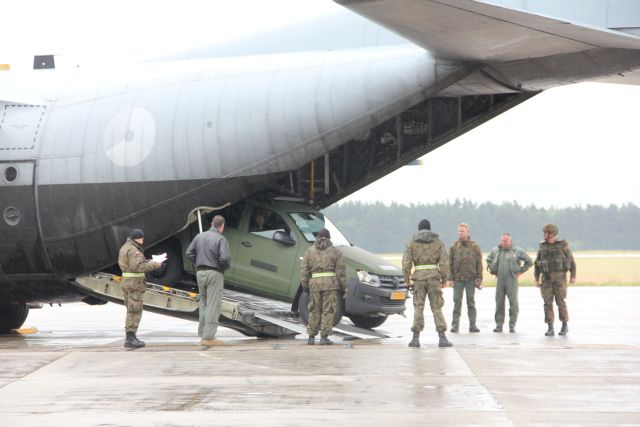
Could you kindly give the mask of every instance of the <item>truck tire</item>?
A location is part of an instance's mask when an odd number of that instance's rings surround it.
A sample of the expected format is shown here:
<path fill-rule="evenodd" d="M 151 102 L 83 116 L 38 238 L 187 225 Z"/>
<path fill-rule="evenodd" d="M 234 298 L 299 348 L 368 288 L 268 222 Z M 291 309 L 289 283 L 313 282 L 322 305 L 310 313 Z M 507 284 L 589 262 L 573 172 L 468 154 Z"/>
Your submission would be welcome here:
<path fill-rule="evenodd" d="M 298 310 L 300 317 L 305 325 L 308 324 L 309 314 L 308 316 L 308 311 L 309 293 L 301 292 L 298 303 Z M 341 320 L 344 314 L 344 298 L 339 294 L 336 310 L 334 317 L 333 326 L 337 325 Z"/>
<path fill-rule="evenodd" d="M 9 304 L 0 304 L 0 333 L 5 334 L 9 332 L 10 330 L 19 328 L 23 324 L 27 317 L 29 309 L 25 303 L 11 303 Z"/>
<path fill-rule="evenodd" d="M 161 268 L 150 272 L 146 273 L 147 280 L 150 282 L 161 285 L 173 285 L 182 278 L 183 271 L 182 266 L 183 259 L 179 249 L 176 248 L 176 242 L 170 240 L 161 243 L 151 248 L 144 253 L 147 258 L 151 258 L 151 255 L 158 255 L 163 253 L 167 253 L 167 260 L 162 264 Z"/>
<path fill-rule="evenodd" d="M 358 315 L 352 314 L 347 317 L 353 322 L 355 326 L 363 328 L 370 329 L 380 326 L 386 321 L 387 317 L 386 315 L 376 315 L 372 316 L 364 315 Z"/>

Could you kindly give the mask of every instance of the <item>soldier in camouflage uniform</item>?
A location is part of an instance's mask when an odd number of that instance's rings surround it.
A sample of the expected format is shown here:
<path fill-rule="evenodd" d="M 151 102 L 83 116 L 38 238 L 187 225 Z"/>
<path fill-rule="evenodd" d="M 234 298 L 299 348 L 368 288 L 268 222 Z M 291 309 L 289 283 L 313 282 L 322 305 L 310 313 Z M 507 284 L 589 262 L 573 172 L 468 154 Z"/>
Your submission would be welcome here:
<path fill-rule="evenodd" d="M 121 282 L 124 295 L 124 304 L 127 310 L 125 326 L 126 336 L 124 347 L 132 348 L 143 347 L 145 343 L 137 339 L 136 334 L 142 314 L 143 306 L 143 298 L 146 284 L 145 273 L 160 268 L 162 264 L 146 260 L 143 254 L 144 235 L 142 230 L 138 229 L 133 229 L 129 235 L 128 239 L 120 249 L 118 262 L 122 272 L 122 278 Z"/>
<path fill-rule="evenodd" d="M 534 275 L 537 287 L 541 287 L 541 293 L 544 303 L 545 322 L 549 325 L 545 336 L 551 336 L 555 334 L 553 324 L 554 320 L 553 303 L 554 297 L 558 308 L 559 317 L 562 322 L 562 328 L 558 335 L 566 335 L 568 331 L 568 312 L 565 300 L 567 295 L 567 287 L 566 272 L 570 271 L 570 283 L 576 283 L 576 266 L 572 252 L 567 241 L 557 239 L 558 227 L 553 224 L 548 224 L 543 227 L 544 240 L 540 244 L 535 263 Z"/>
<path fill-rule="evenodd" d="M 301 264 L 301 285 L 304 291 L 309 293 L 308 311 L 309 315 L 307 330 L 309 335 L 308 344 L 313 345 L 319 329 L 321 333 L 320 345 L 329 345 L 333 342 L 328 338 L 331 333 L 338 300 L 338 288 L 344 296 L 347 291 L 347 280 L 342 252 L 332 246 L 329 230 L 323 228 L 318 232 L 316 243 L 306 251 Z"/>
<path fill-rule="evenodd" d="M 442 311 L 444 303 L 442 288 L 446 286 L 449 272 L 448 258 L 445 246 L 439 239 L 438 235 L 430 231 L 430 222 L 424 219 L 419 222 L 418 232 L 408 244 L 402 258 L 402 265 L 406 285 L 408 289 L 413 289 L 414 321 L 412 326 L 413 338 L 409 345 L 411 347 L 420 347 L 419 335 L 424 328 L 424 305 L 426 297 L 428 296 L 435 324 L 439 337 L 439 347 L 452 347 L 445 335 L 447 327 Z M 412 266 L 414 269 L 413 275 L 411 275 Z M 414 280 L 413 286 L 410 279 Z"/>
<path fill-rule="evenodd" d="M 469 332 L 473 333 L 480 332 L 475 323 L 477 315 L 474 298 L 475 288 L 481 288 L 483 278 L 482 253 L 478 244 L 474 241 L 470 240 L 469 233 L 469 226 L 462 222 L 458 227 L 458 232 L 459 240 L 452 245 L 449 252 L 450 274 L 449 286 L 454 286 L 454 305 L 451 332 L 458 332 L 461 312 L 463 294 L 466 290 L 467 308 L 469 320 Z"/>

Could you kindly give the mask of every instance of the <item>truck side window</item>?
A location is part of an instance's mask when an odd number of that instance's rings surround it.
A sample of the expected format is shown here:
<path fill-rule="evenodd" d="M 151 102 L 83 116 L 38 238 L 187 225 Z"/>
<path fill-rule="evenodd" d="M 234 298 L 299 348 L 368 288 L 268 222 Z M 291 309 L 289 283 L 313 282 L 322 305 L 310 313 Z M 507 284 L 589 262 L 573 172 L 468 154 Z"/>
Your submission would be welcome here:
<path fill-rule="evenodd" d="M 276 231 L 290 232 L 283 218 L 275 212 L 265 208 L 259 207 L 254 207 L 251 216 L 249 231 L 254 234 L 271 239 Z"/>
<path fill-rule="evenodd" d="M 202 216 L 203 232 L 210 229 L 212 220 L 215 215 L 222 215 L 225 219 L 225 227 L 238 228 L 242 214 L 244 204 L 240 202 L 220 210 L 211 212 Z M 195 237 L 199 232 L 199 226 L 197 221 L 190 225 L 191 234 L 191 238 Z"/>
<path fill-rule="evenodd" d="M 222 215 L 225 219 L 225 227 L 228 227 L 238 229 L 241 218 L 243 209 L 243 203 L 239 202 L 223 209 L 219 211 L 212 213 Z M 213 217 L 211 215 L 211 220 Z"/>

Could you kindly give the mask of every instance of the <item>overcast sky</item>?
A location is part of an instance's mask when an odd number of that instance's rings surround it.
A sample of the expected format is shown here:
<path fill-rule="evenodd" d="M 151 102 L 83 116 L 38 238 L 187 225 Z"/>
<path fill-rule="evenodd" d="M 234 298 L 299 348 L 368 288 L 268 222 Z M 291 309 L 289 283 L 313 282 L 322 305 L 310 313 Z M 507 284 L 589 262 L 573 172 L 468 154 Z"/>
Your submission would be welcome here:
<path fill-rule="evenodd" d="M 640 119 L 638 113 L 639 87 L 585 83 L 549 90 L 425 156 L 425 165 L 405 167 L 347 198 L 355 200 L 410 203 L 462 199 L 499 202 L 507 200 L 521 203 L 560 207 L 591 204 L 632 203 L 640 206 L 640 188 L 637 163 L 640 158 Z M 61 53 L 75 61 L 79 58 L 119 56 L 127 60 L 142 58 L 240 36 L 321 14 L 330 13 L 340 7 L 327 0 L 285 0 L 183 1 L 113 0 L 108 2 L 57 0 L 6 0 L 0 14 L 0 27 L 6 36 L 0 43 L 0 63 L 12 63 L 12 70 L 31 67 L 33 54 Z M 553 165 L 553 173 L 539 173 L 541 165 Z"/>

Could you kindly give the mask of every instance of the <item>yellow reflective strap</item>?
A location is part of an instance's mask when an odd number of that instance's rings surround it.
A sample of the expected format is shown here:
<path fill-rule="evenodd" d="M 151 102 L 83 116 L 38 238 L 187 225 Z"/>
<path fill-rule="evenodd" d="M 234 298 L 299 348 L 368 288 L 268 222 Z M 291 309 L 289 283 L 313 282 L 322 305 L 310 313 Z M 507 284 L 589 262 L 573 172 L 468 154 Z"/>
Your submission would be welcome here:
<path fill-rule="evenodd" d="M 135 273 L 123 272 L 122 275 L 122 277 L 129 278 L 138 278 L 145 277 L 145 274 L 143 273 Z"/>
<path fill-rule="evenodd" d="M 427 270 L 438 269 L 438 266 L 433 264 L 430 264 L 426 265 L 417 265 L 415 266 L 415 270 Z"/>
<path fill-rule="evenodd" d="M 336 273 L 334 272 L 321 272 L 319 273 L 312 273 L 312 278 L 329 277 L 336 277 Z"/>

